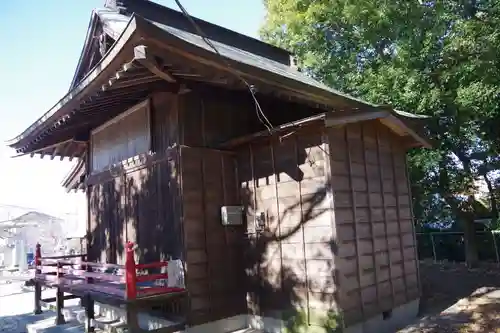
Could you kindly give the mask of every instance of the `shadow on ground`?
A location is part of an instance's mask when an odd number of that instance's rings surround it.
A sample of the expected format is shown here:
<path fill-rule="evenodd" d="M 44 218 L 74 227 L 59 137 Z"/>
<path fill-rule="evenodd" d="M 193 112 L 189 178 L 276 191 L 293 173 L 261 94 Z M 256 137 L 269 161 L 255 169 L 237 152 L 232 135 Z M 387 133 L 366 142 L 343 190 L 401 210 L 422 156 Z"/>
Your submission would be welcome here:
<path fill-rule="evenodd" d="M 0 316 L 0 333 L 25 333 L 27 329 L 26 326 L 54 316 L 54 313 L 50 312 L 45 312 L 39 315 L 35 315 L 31 313 L 20 314 L 18 315 Z"/>
<path fill-rule="evenodd" d="M 425 333 L 444 332 L 500 332 L 500 269 L 497 265 L 485 264 L 475 269 L 469 269 L 462 264 L 440 262 L 442 263 L 420 262 L 420 269 L 422 288 L 421 313 L 423 317 L 419 322 L 404 329 L 399 333 L 412 333 L 421 332 Z"/>

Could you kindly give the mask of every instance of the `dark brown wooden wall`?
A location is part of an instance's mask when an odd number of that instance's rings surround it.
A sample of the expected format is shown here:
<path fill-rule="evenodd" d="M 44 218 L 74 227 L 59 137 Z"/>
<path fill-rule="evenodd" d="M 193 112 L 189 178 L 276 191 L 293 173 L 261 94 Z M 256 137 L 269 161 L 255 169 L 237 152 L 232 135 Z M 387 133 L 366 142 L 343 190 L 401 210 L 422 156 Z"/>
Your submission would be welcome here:
<path fill-rule="evenodd" d="M 213 149 L 221 143 L 262 129 L 255 112 L 255 106 L 248 95 L 201 89 L 178 95 L 158 93 L 152 95 L 152 149 L 155 154 L 151 160 L 103 176 L 89 187 L 90 234 L 89 252 L 94 258 L 114 262 L 123 262 L 125 240 L 137 242 L 140 248 L 139 259 L 149 262 L 169 255 L 185 259 L 187 272 L 186 281 L 189 292 L 190 325 L 198 324 L 247 312 L 246 291 L 250 292 L 250 310 L 255 314 L 268 315 L 300 306 L 309 314 L 308 319 L 313 325 L 317 314 L 340 307 L 345 311 L 347 325 L 417 298 L 419 294 L 409 195 L 403 148 L 398 146 L 398 137 L 375 121 L 341 129 L 305 128 L 279 140 L 275 138 L 241 146 L 229 153 Z M 277 104 L 264 99 L 260 102 L 275 125 L 307 116 L 308 109 L 285 103 Z M 221 225 L 220 206 L 239 204 L 246 208 L 246 226 L 226 227 Z M 266 219 L 263 230 L 255 230 L 255 216 L 263 212 Z"/>
<path fill-rule="evenodd" d="M 224 91 L 204 86 L 179 96 L 179 105 L 181 156 L 183 223 L 186 248 L 187 284 L 190 291 L 191 323 L 201 323 L 247 312 L 246 289 L 243 279 L 245 270 L 243 258 L 243 250 L 246 246 L 245 227 L 222 227 L 220 217 L 220 208 L 224 205 L 242 205 L 239 191 L 240 185 L 237 181 L 236 161 L 230 154 L 211 149 L 226 141 L 262 130 L 263 126 L 257 116 L 253 99 L 248 92 Z M 259 102 L 272 123 L 276 125 L 311 115 L 311 109 L 290 103 L 275 101 L 260 97 Z M 305 159 L 303 151 L 298 158 Z"/>
<path fill-rule="evenodd" d="M 248 276 L 248 288 L 250 292 L 250 308 L 253 313 L 268 316 L 298 308 L 305 309 L 313 324 L 317 314 L 333 307 L 335 303 L 335 288 L 333 260 L 336 249 L 333 237 L 332 202 L 329 193 L 329 182 L 326 166 L 327 147 L 323 144 L 322 130 L 314 127 L 312 131 L 298 132 L 281 141 L 274 139 L 258 144 L 251 144 L 241 148 L 238 161 L 238 176 L 241 186 L 242 199 L 246 209 L 247 222 L 246 261 Z M 261 213 L 265 215 L 265 227 L 260 231 L 255 225 L 255 216 Z"/>
<path fill-rule="evenodd" d="M 179 103 L 181 124 L 179 129 L 180 133 L 180 143 L 188 146 L 217 148 L 219 144 L 223 143 L 229 140 L 260 131 L 266 129 L 259 120 L 256 110 L 255 103 L 249 92 L 229 91 L 202 86 L 180 96 Z M 261 108 L 271 123 L 275 126 L 308 117 L 321 111 L 296 104 L 267 98 L 259 95 L 258 98 Z"/>
<path fill-rule="evenodd" d="M 153 119 L 151 128 L 152 134 L 152 150 L 156 155 L 147 162 L 140 162 L 94 176 L 95 181 L 89 188 L 89 231 L 91 240 L 88 248 L 92 258 L 104 261 L 124 263 L 124 245 L 127 240 L 138 244 L 137 256 L 139 261 L 149 261 L 162 259 L 168 256 L 182 257 L 182 239 L 180 225 L 180 197 L 177 150 L 172 148 L 178 141 L 178 117 L 177 96 L 166 93 L 157 93 L 152 95 L 151 119 Z"/>
<path fill-rule="evenodd" d="M 336 234 L 338 246 L 338 256 L 336 260 L 336 266 L 339 273 L 338 277 L 340 306 L 344 311 L 346 326 L 358 322 L 418 298 L 419 292 L 415 243 L 411 210 L 411 199 L 408 186 L 404 147 L 400 146 L 400 138 L 376 121 L 353 124 L 340 129 L 328 129 L 328 138 L 330 149 L 330 159 L 335 210 Z"/>
<path fill-rule="evenodd" d="M 225 205 L 240 205 L 236 175 L 236 160 L 229 154 L 207 149 L 183 147 L 181 151 L 181 173 L 183 200 L 183 224 L 187 274 L 186 279 L 190 297 L 190 323 L 193 325 L 246 313 L 245 291 L 243 287 L 244 267 L 242 259 L 242 242 L 244 230 L 241 226 L 225 226 L 221 225 L 220 208 Z"/>

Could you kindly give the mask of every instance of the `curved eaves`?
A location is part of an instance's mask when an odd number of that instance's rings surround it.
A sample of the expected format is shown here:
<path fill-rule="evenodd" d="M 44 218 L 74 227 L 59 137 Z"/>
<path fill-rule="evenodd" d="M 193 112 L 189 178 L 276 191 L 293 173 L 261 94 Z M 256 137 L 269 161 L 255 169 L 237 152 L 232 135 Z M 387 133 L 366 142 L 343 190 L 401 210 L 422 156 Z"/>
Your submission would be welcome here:
<path fill-rule="evenodd" d="M 114 40 L 117 40 L 124 29 L 130 17 L 121 14 L 113 9 L 105 8 L 101 8 L 97 9 L 94 9 L 92 13 L 84 44 L 69 90 L 73 89 L 77 84 L 80 77 L 85 73 L 82 73 L 88 65 L 88 60 L 93 50 L 93 40 L 95 37 L 96 31 L 100 25 L 101 25 L 105 33 Z"/>
<path fill-rule="evenodd" d="M 422 119 L 429 119 L 430 117 L 426 115 L 416 114 L 410 113 L 408 112 L 395 109 L 392 109 L 392 110 L 395 114 L 395 115 L 406 118 L 411 119 L 417 120 Z"/>
<path fill-rule="evenodd" d="M 97 27 L 98 21 L 98 16 L 94 10 L 91 15 L 91 19 L 89 23 L 85 40 L 77 65 L 73 78 L 70 85 L 69 92 L 73 89 L 77 83 L 77 79 L 80 75 L 82 70 L 82 63 L 89 55 L 91 47 L 91 43 Z"/>

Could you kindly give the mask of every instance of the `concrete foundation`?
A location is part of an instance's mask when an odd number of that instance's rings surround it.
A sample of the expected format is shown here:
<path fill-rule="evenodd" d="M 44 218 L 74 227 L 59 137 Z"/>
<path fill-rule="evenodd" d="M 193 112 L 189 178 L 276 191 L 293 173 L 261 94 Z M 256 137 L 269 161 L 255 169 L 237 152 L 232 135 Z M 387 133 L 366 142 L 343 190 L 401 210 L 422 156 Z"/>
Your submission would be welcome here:
<path fill-rule="evenodd" d="M 280 333 L 285 332 L 285 322 L 280 319 L 250 315 L 240 315 L 186 329 L 184 333 L 192 333 L 211 332 L 216 333 L 247 332 Z M 356 324 L 339 331 L 345 333 L 393 333 L 402 328 L 415 321 L 417 317 L 419 308 L 419 299 L 410 302 L 393 309 L 391 314 L 388 318 L 384 319 L 382 314 L 376 316 L 362 323 Z M 326 333 L 325 329 L 319 326 L 310 326 L 303 328 L 303 332 L 312 333 Z"/>
<path fill-rule="evenodd" d="M 413 322 L 417 318 L 420 299 L 415 300 L 393 309 L 391 315 L 386 319 L 383 318 L 382 314 L 376 316 L 364 322 L 345 328 L 343 333 L 371 333 L 375 332 L 380 333 L 393 333 Z"/>
<path fill-rule="evenodd" d="M 188 328 L 177 333 L 282 333 L 286 331 L 286 324 L 283 320 L 275 318 L 243 314 Z M 413 301 L 398 307 L 392 310 L 392 314 L 384 319 L 381 314 L 374 317 L 362 323 L 356 324 L 338 331 L 345 333 L 392 333 L 414 322 L 417 316 L 419 307 L 419 298 Z M 115 325 L 117 329 L 126 327 L 126 315 L 123 308 L 100 304 L 96 304 L 96 314 L 99 318 L 99 322 L 94 323 L 98 328 L 107 321 L 115 321 L 111 326 Z M 140 314 L 139 317 L 140 326 L 145 329 L 150 330 L 167 327 L 173 324 L 167 320 L 158 318 L 144 314 Z M 82 308 L 78 309 L 69 308 L 65 311 L 75 312 L 70 316 L 65 313 L 65 317 L 68 322 L 66 326 L 76 329 L 75 322 L 82 324 L 84 320 L 85 315 Z M 33 333 L 40 332 L 52 327 L 54 319 L 52 318 L 29 326 L 28 331 Z M 323 327 L 312 325 L 298 328 L 298 333 L 327 333 Z M 83 324 L 79 328 L 83 329 Z"/>

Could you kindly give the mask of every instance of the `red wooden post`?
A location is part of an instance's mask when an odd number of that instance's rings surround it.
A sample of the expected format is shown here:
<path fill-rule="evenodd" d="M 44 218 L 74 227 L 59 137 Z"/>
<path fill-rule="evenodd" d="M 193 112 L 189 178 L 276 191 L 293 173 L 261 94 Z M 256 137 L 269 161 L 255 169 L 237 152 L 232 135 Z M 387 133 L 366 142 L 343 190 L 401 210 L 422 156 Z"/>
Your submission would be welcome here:
<path fill-rule="evenodd" d="M 136 266 L 134 256 L 134 249 L 133 251 L 134 244 L 131 242 L 126 242 L 126 253 L 125 272 L 126 294 L 127 299 L 135 299 L 137 294 L 136 277 Z"/>

